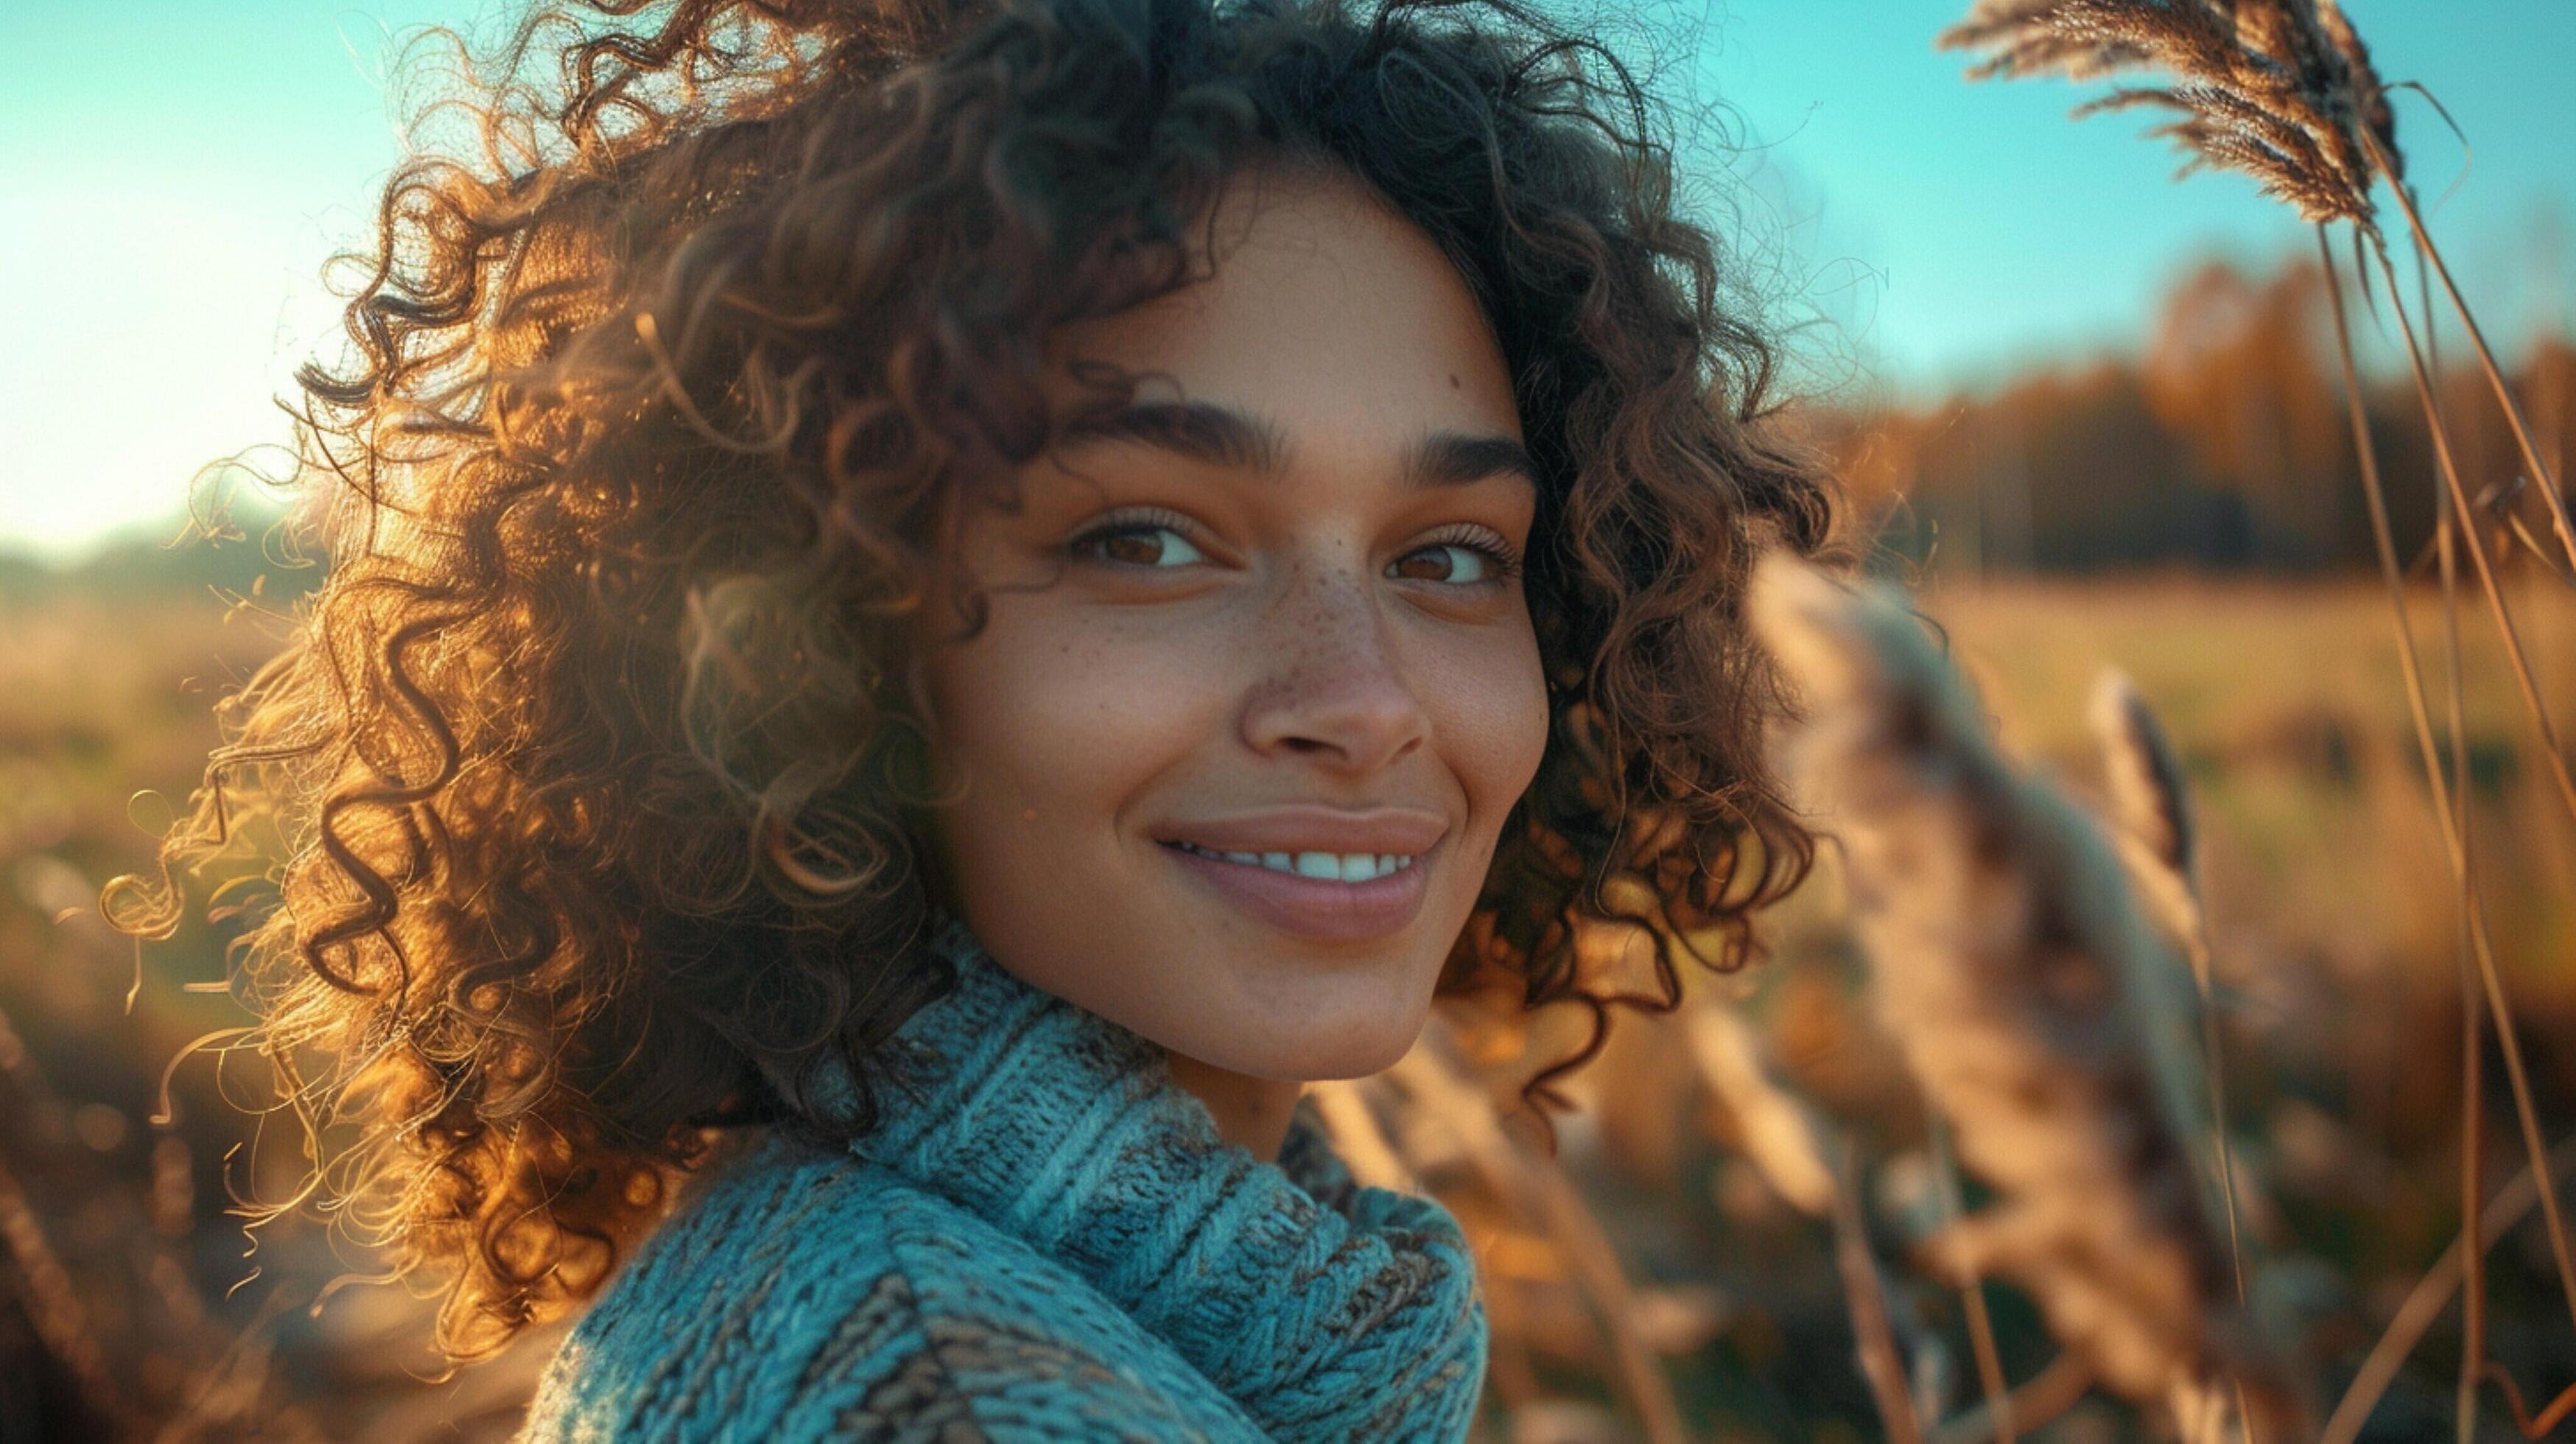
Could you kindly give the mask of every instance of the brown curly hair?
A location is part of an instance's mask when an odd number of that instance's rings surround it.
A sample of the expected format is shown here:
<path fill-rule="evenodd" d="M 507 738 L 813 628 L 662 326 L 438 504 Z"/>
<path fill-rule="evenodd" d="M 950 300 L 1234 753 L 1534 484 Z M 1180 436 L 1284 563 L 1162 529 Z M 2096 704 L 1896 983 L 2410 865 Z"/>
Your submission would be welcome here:
<path fill-rule="evenodd" d="M 118 878 L 102 902 L 128 932 L 166 937 L 186 910 L 177 876 L 267 869 L 236 950 L 263 1046 L 310 1132 L 330 1121 L 357 1135 L 316 1181 L 389 1244 L 396 1272 L 444 1276 L 439 1346 L 469 1360 L 590 1296 L 732 1124 L 763 1121 L 846 1141 L 872 1126 L 878 1045 L 949 982 L 924 954 L 931 899 L 921 670 L 901 625 L 956 542 L 961 498 L 1007 506 L 1012 472 L 1061 434 L 1038 385 L 1049 328 L 1118 311 L 1189 282 L 1190 231 L 1228 177 L 1255 160 L 1334 167 L 1372 187 L 1452 258 L 1498 332 L 1543 488 L 1524 584 L 1549 682 L 1551 738 L 1443 977 L 1441 990 L 1587 1006 L 1590 1042 L 1527 1082 L 1528 1098 L 1599 1051 L 1614 1003 L 1661 1011 L 1679 1003 L 1675 955 L 1730 968 L 1747 952 L 1747 915 L 1804 873 L 1812 847 L 1765 779 L 1758 737 L 1777 696 L 1738 614 L 1757 546 L 1822 547 L 1830 508 L 1810 465 L 1765 438 L 1773 347 L 1729 306 L 1709 232 L 1674 215 L 1672 165 L 1638 84 L 1607 50 L 1508 0 L 1244 0 L 604 0 L 526 17 L 469 92 L 479 155 L 412 158 L 389 180 L 346 318 L 352 359 L 299 372 L 304 491 L 285 534 L 329 563 L 283 652 L 217 705 L 225 736 L 151 880 Z M 1601 996 L 1575 943 L 1608 927 L 1650 933 L 1661 996 Z M 762 1083 L 841 1056 L 864 1084 L 856 1112 L 833 1118 Z M 1105 378 L 1095 405 L 1125 401 L 1134 378 Z"/>

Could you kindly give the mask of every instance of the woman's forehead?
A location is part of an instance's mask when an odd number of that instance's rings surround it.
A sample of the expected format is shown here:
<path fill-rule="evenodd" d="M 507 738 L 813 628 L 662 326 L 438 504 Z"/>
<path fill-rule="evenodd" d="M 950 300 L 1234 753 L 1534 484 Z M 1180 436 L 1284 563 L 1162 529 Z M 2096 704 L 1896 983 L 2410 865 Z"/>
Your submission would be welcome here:
<path fill-rule="evenodd" d="M 1071 324 L 1051 338 L 1052 384 L 1062 398 L 1081 396 L 1074 368 L 1104 361 L 1138 377 L 1138 399 L 1206 401 L 1277 418 L 1287 431 L 1392 427 L 1410 434 L 1430 426 L 1519 436 L 1511 379 L 1491 323 L 1456 268 L 1434 242 L 1355 179 L 1330 174 L 1251 174 L 1226 189 L 1211 223 L 1192 234 L 1214 237 L 1213 254 L 1192 267 L 1193 281 L 1124 311 Z"/>

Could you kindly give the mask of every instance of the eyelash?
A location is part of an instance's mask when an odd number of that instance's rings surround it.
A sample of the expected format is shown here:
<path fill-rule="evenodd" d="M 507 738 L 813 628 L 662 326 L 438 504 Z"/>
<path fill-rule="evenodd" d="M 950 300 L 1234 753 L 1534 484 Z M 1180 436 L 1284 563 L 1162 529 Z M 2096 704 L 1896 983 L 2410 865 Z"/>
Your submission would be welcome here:
<path fill-rule="evenodd" d="M 1460 584 L 1468 586 L 1496 586 L 1508 584 L 1522 573 L 1521 555 L 1507 543 L 1465 523 L 1454 523 L 1437 531 L 1405 556 L 1451 544 L 1477 553 L 1489 562 L 1493 575 L 1482 581 Z M 1116 513 L 1067 542 L 1067 552 L 1078 552 L 1081 548 L 1120 534 L 1166 528 L 1194 541 L 1198 528 L 1183 514 L 1161 508 L 1147 508 Z"/>

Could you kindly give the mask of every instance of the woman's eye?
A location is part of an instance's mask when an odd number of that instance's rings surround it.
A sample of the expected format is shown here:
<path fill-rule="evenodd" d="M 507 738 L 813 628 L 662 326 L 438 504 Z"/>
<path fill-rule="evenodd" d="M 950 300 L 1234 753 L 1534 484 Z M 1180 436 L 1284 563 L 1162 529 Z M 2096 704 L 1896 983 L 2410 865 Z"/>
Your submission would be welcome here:
<path fill-rule="evenodd" d="M 1092 532 L 1071 543 L 1076 555 L 1094 555 L 1126 565 L 1153 567 L 1181 565 L 1207 558 L 1175 528 L 1157 523 L 1129 523 Z"/>
<path fill-rule="evenodd" d="M 1407 578 L 1473 585 L 1498 580 L 1500 558 L 1485 549 L 1461 543 L 1441 543 L 1418 549 L 1392 565 L 1402 569 L 1424 558 L 1436 558 L 1430 568 L 1403 573 Z"/>

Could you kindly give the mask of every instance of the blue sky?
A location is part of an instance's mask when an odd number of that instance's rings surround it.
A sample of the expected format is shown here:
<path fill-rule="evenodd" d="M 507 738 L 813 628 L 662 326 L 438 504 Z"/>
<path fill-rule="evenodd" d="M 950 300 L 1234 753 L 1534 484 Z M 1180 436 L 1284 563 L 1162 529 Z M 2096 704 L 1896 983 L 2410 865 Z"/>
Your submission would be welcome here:
<path fill-rule="evenodd" d="M 154 0 L 0 7 L 0 194 L 0 336 L 0 543 L 70 559 L 121 529 L 165 526 L 199 465 L 289 436 L 271 397 L 291 395 L 294 365 L 333 346 L 334 308 L 318 283 L 324 258 L 365 234 L 371 195 L 400 151 L 384 79 L 392 36 L 423 21 L 489 26 L 507 7 L 433 0 Z M 1735 0 L 1711 7 L 1659 0 L 1639 30 L 1605 29 L 1602 36 L 1679 102 L 1711 104 L 1709 123 L 1683 132 L 1694 198 L 1733 240 L 1746 275 L 1800 331 L 1801 383 L 1912 395 L 1987 382 L 2032 361 L 2134 343 L 2164 286 L 2197 256 L 2222 251 L 2255 265 L 2311 241 L 2297 219 L 2229 174 L 2169 181 L 2177 159 L 2132 116 L 2069 122 L 2064 112 L 2090 91 L 2058 82 L 1964 83 L 1965 57 L 1930 48 L 1965 0 Z M 2422 80 L 2476 144 L 2475 165 L 2432 222 L 2491 334 L 2511 351 L 2536 323 L 2576 330 L 2576 302 L 2551 263 L 2576 261 L 2576 92 L 2562 77 L 2576 43 L 2576 5 L 2566 0 L 2346 0 L 2388 78 Z M 2460 174 L 2463 154 L 2426 105 L 2405 97 L 2400 132 L 2421 183 L 2437 196 Z"/>
<path fill-rule="evenodd" d="M 1872 4 L 1741 0 L 1718 10 L 1666 4 L 1659 16 L 1707 15 L 1696 73 L 1703 93 L 1725 103 L 1741 149 L 1718 175 L 1738 192 L 1764 198 L 1747 220 L 1772 225 L 1795 271 L 1786 278 L 1840 327 L 1831 340 L 1858 355 L 1866 375 L 1902 394 L 1987 380 L 2031 360 L 2135 340 L 2168 282 L 2198 257 L 2217 251 L 2257 265 L 2313 242 L 2312 229 L 2237 174 L 2204 173 L 2173 182 L 2180 157 L 2165 141 L 2145 139 L 2146 113 L 2068 120 L 2068 109 L 2106 87 L 2047 80 L 1964 82 L 1971 55 L 1933 50 L 1929 39 L 1967 8 L 1954 0 L 1872 0 Z M 2547 226 L 2576 226 L 2576 92 L 2563 77 L 2576 48 L 2576 5 L 2560 0 L 2344 0 L 2385 81 L 2421 81 L 2474 143 L 2474 167 L 2431 107 L 2410 91 L 2398 98 L 2400 143 L 2428 200 L 2461 183 L 2431 214 L 2432 230 L 2493 340 L 2520 343 L 2535 305 L 2569 326 L 2571 286 L 2552 282 L 2541 257 L 2576 264 L 2570 236 L 2545 241 Z"/>

